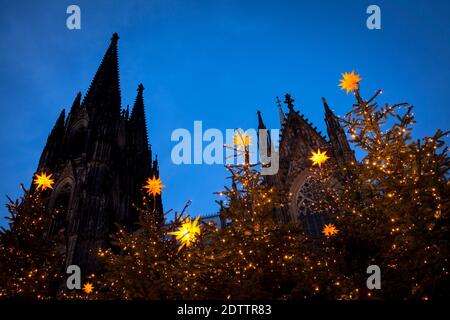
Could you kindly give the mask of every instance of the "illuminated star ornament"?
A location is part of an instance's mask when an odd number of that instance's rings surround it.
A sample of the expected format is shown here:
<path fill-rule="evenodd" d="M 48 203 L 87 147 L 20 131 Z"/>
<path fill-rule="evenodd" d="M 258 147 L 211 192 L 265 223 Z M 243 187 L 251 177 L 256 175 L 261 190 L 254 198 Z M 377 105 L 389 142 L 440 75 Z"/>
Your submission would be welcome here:
<path fill-rule="evenodd" d="M 154 178 L 148 178 L 146 182 L 147 184 L 143 187 L 146 189 L 148 189 L 147 192 L 150 195 L 157 196 L 155 195 L 160 195 L 162 191 L 162 188 L 165 187 L 161 182 L 161 180 L 162 179 L 153 177 Z"/>
<path fill-rule="evenodd" d="M 37 190 L 39 190 L 39 189 L 43 191 L 47 189 L 47 188 L 51 189 L 53 188 L 52 185 L 54 184 L 54 180 L 50 177 L 52 177 L 52 173 L 47 176 L 45 172 L 42 172 L 40 175 L 36 173 L 35 175 L 35 179 L 33 182 L 36 186 L 37 184 Z"/>
<path fill-rule="evenodd" d="M 326 155 L 326 151 L 322 152 L 321 153 L 320 147 L 317 152 L 312 151 L 312 155 L 309 159 L 314 163 L 311 165 L 318 165 L 319 167 L 329 159 L 330 158 Z"/>
<path fill-rule="evenodd" d="M 363 79 L 359 77 L 359 74 L 355 74 L 353 70 L 351 73 L 343 73 L 342 75 L 342 79 L 339 81 L 342 82 L 338 85 L 341 87 L 341 90 L 346 90 L 347 94 L 352 91 L 356 90 L 358 87 L 359 82 Z"/>
<path fill-rule="evenodd" d="M 249 146 L 250 146 L 251 142 L 251 137 L 239 131 L 234 135 L 233 140 L 233 144 L 239 149 L 244 149 Z"/>
<path fill-rule="evenodd" d="M 195 241 L 197 237 L 200 233 L 200 227 L 198 223 L 200 215 L 193 221 L 190 217 L 186 216 L 186 218 L 181 220 L 181 225 L 178 230 L 173 232 L 169 232 L 169 234 L 176 236 L 176 240 L 180 242 L 179 252 L 183 247 L 190 247 Z"/>
<path fill-rule="evenodd" d="M 326 237 L 330 237 L 336 235 L 339 231 L 334 224 L 325 224 L 325 225 L 322 232 Z"/>
<path fill-rule="evenodd" d="M 93 283 L 88 282 L 86 283 L 85 283 L 83 287 L 83 291 L 87 294 L 88 294 L 92 293 L 94 288 L 92 284 Z"/>

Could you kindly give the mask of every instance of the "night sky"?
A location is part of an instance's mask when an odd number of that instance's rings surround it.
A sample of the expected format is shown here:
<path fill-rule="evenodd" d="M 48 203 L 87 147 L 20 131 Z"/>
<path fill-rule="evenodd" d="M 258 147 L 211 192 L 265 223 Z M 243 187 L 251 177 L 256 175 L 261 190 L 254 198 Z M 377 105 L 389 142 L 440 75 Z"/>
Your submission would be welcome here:
<path fill-rule="evenodd" d="M 432 135 L 437 128 L 448 130 L 449 111 L 448 94 L 450 80 L 450 1 L 378 1 L 175 1 L 171 0 L 147 1 L 0 1 L 0 165 L 1 171 L 0 188 L 1 204 L 7 203 L 5 195 L 20 196 L 20 182 L 29 186 L 47 137 L 62 108 L 70 108 L 78 90 L 85 94 L 114 32 L 119 32 L 119 57 L 122 99 L 122 107 L 133 104 L 138 84 L 143 83 L 150 143 L 160 162 L 161 177 L 165 186 L 163 200 L 165 209 L 181 210 L 187 199 L 193 201 L 189 211 L 192 215 L 216 213 L 213 192 L 223 190 L 223 186 L 228 183 L 226 170 L 220 165 L 173 165 L 170 158 L 171 150 L 175 143 L 170 140 L 171 132 L 178 127 L 193 130 L 193 120 L 203 120 L 203 129 L 254 128 L 257 124 L 256 110 L 260 110 L 268 128 L 279 128 L 279 119 L 274 97 L 290 92 L 296 100 L 296 107 L 322 131 L 326 132 L 321 96 L 325 96 L 337 115 L 342 115 L 351 109 L 353 97 L 338 89 L 340 73 L 354 70 L 362 76 L 362 93 L 368 96 L 377 89 L 384 89 L 380 102 L 408 102 L 414 105 L 417 119 L 415 138 Z M 366 29 L 366 8 L 371 4 L 380 5 L 382 15 L 382 30 Z M 81 7 L 81 30 L 67 30 L 66 25 L 66 9 L 71 3 Z M 1 211 L 2 216 L 7 213 L 6 208 Z"/>

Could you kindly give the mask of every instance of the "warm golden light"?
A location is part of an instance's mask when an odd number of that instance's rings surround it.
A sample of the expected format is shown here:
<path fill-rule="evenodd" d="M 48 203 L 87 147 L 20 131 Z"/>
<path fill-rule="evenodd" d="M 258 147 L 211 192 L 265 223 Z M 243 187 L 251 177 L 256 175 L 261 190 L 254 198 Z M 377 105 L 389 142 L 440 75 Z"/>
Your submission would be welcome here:
<path fill-rule="evenodd" d="M 334 224 L 326 224 L 323 229 L 322 233 L 327 237 L 330 237 L 336 235 L 339 231 Z"/>
<path fill-rule="evenodd" d="M 157 196 L 155 195 L 160 195 L 162 191 L 162 188 L 165 187 L 161 182 L 161 180 L 162 179 L 153 177 L 154 178 L 148 178 L 146 182 L 147 184 L 143 187 L 146 189 L 148 189 L 147 192 L 150 195 Z"/>
<path fill-rule="evenodd" d="M 34 181 L 33 182 L 36 186 L 37 184 L 37 190 L 41 189 L 43 191 L 47 189 L 47 188 L 52 189 L 53 187 L 54 181 L 52 178 L 51 180 L 52 174 L 50 174 L 47 176 L 45 172 L 41 172 L 43 173 L 40 175 L 36 173 L 35 175 L 36 177 Z"/>
<path fill-rule="evenodd" d="M 251 142 L 251 137 L 239 131 L 234 135 L 233 140 L 233 144 L 239 148 L 244 149 L 249 146 L 250 146 Z"/>
<path fill-rule="evenodd" d="M 87 294 L 88 294 L 92 293 L 94 288 L 92 284 L 90 282 L 86 282 L 88 283 L 85 283 L 83 287 L 83 291 Z"/>
<path fill-rule="evenodd" d="M 191 218 L 187 217 L 183 220 L 181 225 L 178 230 L 173 232 L 169 232 L 169 234 L 174 235 L 179 242 L 180 240 L 180 244 L 179 251 L 184 247 L 190 247 L 195 241 L 197 237 L 200 233 L 200 227 L 198 223 L 200 216 L 199 214 L 195 220 L 191 220 Z"/>
<path fill-rule="evenodd" d="M 320 166 L 319 167 L 329 159 L 330 158 L 326 155 L 326 151 L 322 152 L 321 151 L 319 148 L 317 152 L 312 151 L 312 155 L 309 159 L 313 162 L 313 166 L 316 165 Z"/>
<path fill-rule="evenodd" d="M 358 87 L 359 82 L 363 79 L 359 77 L 359 74 L 355 74 L 353 70 L 351 73 L 343 73 L 342 76 L 343 77 L 340 81 L 342 82 L 338 85 L 341 87 L 341 90 L 346 90 L 347 94 L 352 91 L 356 90 Z"/>

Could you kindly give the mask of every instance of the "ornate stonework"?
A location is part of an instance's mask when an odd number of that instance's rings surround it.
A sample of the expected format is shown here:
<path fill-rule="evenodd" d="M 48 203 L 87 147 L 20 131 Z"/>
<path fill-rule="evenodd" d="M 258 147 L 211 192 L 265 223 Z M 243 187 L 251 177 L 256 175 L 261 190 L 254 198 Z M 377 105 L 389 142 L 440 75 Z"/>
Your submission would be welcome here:
<path fill-rule="evenodd" d="M 122 111 L 119 76 L 117 44 L 119 37 L 114 34 L 87 93 L 81 101 L 82 96 L 79 92 L 66 118 L 64 109 L 50 134 L 41 156 L 37 171 L 51 172 L 56 180 L 55 186 L 48 195 L 48 209 L 56 213 L 58 217 L 49 222 L 49 233 L 63 233 L 66 261 L 66 265 L 75 264 L 80 266 L 84 274 L 97 270 L 98 266 L 96 255 L 97 249 L 109 245 L 109 236 L 114 232 L 116 223 L 133 228 L 137 218 L 137 212 L 133 209 L 132 204 L 140 204 L 141 188 L 146 178 L 159 175 L 157 161 L 152 159 L 151 147 L 148 143 L 143 96 L 144 87 L 139 85 L 136 99 L 130 116 L 128 109 Z M 162 215 L 162 201 L 159 195 L 155 200 L 157 209 Z"/>
<path fill-rule="evenodd" d="M 342 165 L 355 160 L 354 153 L 350 148 L 344 131 L 324 99 L 325 119 L 329 140 L 301 114 L 294 110 L 294 101 L 290 95 L 286 94 L 284 103 L 288 106 L 288 113 L 283 113 L 281 104 L 277 98 L 280 117 L 281 134 L 279 145 L 279 170 L 277 174 L 266 178 L 267 183 L 275 186 L 290 196 L 285 210 L 278 210 L 277 215 L 280 222 L 296 221 L 304 224 L 306 229 L 313 234 L 320 234 L 323 224 L 328 221 L 326 213 L 317 211 L 313 205 L 323 194 L 323 186 L 311 170 L 311 153 L 319 148 L 331 156 L 330 160 Z M 337 178 L 327 182 L 333 187 L 339 188 L 339 173 L 335 173 Z M 266 129 L 259 112 L 258 113 L 259 129 Z"/>

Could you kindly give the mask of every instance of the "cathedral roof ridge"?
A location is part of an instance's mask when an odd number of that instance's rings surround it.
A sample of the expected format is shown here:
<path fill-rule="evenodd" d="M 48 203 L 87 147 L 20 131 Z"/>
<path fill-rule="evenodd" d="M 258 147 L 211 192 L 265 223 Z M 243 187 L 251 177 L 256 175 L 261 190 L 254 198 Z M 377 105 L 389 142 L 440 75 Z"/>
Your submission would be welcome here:
<path fill-rule="evenodd" d="M 318 129 L 309 119 L 309 118 L 298 110 L 294 110 L 293 108 L 293 104 L 292 103 L 292 107 L 287 115 L 287 119 L 284 126 L 281 128 L 280 133 L 280 143 L 284 137 L 285 129 L 289 124 L 289 115 L 291 114 L 295 114 L 302 121 L 313 131 L 326 143 L 328 144 L 329 143 L 329 139 L 320 131 Z M 296 100 L 291 99 L 291 96 L 289 95 L 288 99 L 290 103 L 291 103 Z"/>

